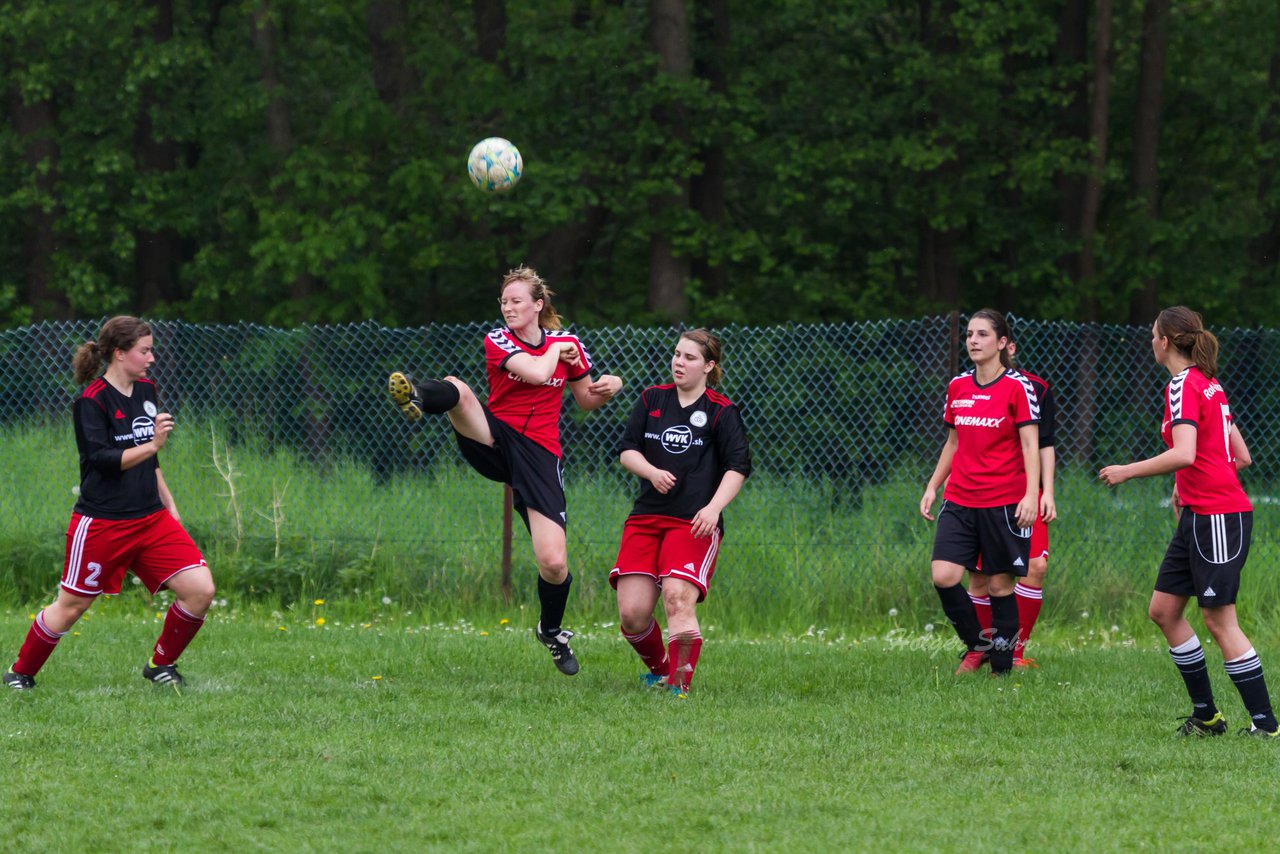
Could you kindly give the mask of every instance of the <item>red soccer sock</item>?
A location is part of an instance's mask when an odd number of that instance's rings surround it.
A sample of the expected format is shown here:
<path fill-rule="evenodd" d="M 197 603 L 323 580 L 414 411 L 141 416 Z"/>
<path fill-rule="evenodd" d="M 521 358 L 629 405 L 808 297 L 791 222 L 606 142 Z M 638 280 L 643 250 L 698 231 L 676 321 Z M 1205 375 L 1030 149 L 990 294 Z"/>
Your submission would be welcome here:
<path fill-rule="evenodd" d="M 13 672 L 34 677 L 44 665 L 59 641 L 67 632 L 55 633 L 48 629 L 43 622 L 43 609 L 36 617 L 21 648 L 17 659 L 12 668 Z"/>
<path fill-rule="evenodd" d="M 624 637 L 640 657 L 651 672 L 656 675 L 666 675 L 668 671 L 666 655 L 666 649 L 663 643 L 662 632 L 656 621 L 652 620 L 650 626 L 640 634 L 632 635 L 622 630 Z"/>
<path fill-rule="evenodd" d="M 668 649 L 668 658 L 669 666 L 668 685 L 678 685 L 685 691 L 689 690 L 702 646 L 702 639 L 699 632 L 695 631 L 670 638 Z"/>
<path fill-rule="evenodd" d="M 205 622 L 202 618 L 197 618 L 186 611 L 175 601 L 169 608 L 160 637 L 157 641 L 151 662 L 157 666 L 174 664 Z"/>
<path fill-rule="evenodd" d="M 969 596 L 974 607 L 981 630 L 986 633 L 981 637 L 988 640 L 991 636 L 989 631 L 992 627 L 992 619 L 990 598 L 986 596 L 976 596 L 970 592 Z"/>
<path fill-rule="evenodd" d="M 1042 589 L 1019 582 L 1015 586 L 1015 596 L 1019 617 L 1019 634 L 1015 652 L 1015 657 L 1021 658 L 1026 644 L 1040 612 L 1042 604 Z"/>

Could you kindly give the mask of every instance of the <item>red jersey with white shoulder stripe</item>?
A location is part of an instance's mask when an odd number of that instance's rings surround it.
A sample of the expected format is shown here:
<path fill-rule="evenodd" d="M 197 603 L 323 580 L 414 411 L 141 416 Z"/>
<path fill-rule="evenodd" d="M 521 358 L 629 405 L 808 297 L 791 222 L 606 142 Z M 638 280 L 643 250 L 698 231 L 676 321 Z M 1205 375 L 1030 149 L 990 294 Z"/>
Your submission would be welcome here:
<path fill-rule="evenodd" d="M 1223 387 L 1216 379 L 1207 377 L 1198 366 L 1190 366 L 1172 378 L 1165 389 L 1165 409 L 1161 435 L 1167 447 L 1173 447 L 1172 427 L 1179 424 L 1190 424 L 1196 428 L 1196 451 L 1194 464 L 1175 472 L 1175 481 L 1180 502 L 1197 514 L 1204 515 L 1252 511 L 1252 506 L 1240 484 L 1230 446 L 1231 412 Z"/>
<path fill-rule="evenodd" d="M 1016 503 L 1026 495 L 1026 474 L 1018 428 L 1040 422 L 1040 407 L 1031 381 L 1016 370 L 1007 370 L 989 384 L 981 385 L 972 369 L 949 382 L 944 413 L 945 424 L 956 430 L 958 442 L 943 498 L 968 508 L 998 507 Z"/>
<path fill-rule="evenodd" d="M 484 345 L 489 386 L 488 409 L 501 421 L 558 456 L 562 456 L 559 425 L 565 387 L 569 383 L 590 376 L 592 364 L 579 338 L 571 333 L 552 330 L 541 330 L 542 340 L 534 345 L 515 336 L 509 327 L 500 327 L 489 332 Z M 522 380 L 506 369 L 506 364 L 514 356 L 524 352 L 534 357 L 542 356 L 551 345 L 568 341 L 573 343 L 579 351 L 579 363 L 574 365 L 558 362 L 552 377 L 543 385 L 533 385 Z"/>

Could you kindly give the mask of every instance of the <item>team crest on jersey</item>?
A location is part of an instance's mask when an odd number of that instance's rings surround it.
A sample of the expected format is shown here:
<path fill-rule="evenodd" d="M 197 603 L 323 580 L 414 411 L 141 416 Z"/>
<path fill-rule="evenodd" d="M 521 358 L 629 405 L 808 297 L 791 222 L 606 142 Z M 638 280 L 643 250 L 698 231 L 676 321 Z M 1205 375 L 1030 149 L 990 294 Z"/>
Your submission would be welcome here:
<path fill-rule="evenodd" d="M 701 411 L 695 411 L 690 417 L 689 421 L 692 426 L 697 427 L 704 427 L 707 422 L 707 416 L 705 412 Z"/>
<path fill-rule="evenodd" d="M 143 403 L 144 412 L 153 419 L 157 413 L 156 405 L 152 401 L 148 400 Z"/>
<path fill-rule="evenodd" d="M 154 421 L 149 417 L 138 417 L 133 420 L 132 425 L 133 434 L 132 437 L 135 445 L 142 445 L 152 440 L 155 434 Z"/>

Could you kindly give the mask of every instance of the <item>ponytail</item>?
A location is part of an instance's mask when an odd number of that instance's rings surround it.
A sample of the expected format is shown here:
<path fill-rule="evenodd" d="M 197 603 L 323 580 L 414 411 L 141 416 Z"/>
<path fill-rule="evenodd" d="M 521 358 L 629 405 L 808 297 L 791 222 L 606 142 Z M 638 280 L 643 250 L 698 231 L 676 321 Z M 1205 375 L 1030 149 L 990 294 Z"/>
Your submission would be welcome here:
<path fill-rule="evenodd" d="M 1184 306 L 1175 306 L 1161 311 L 1156 320 L 1156 327 L 1161 336 L 1166 337 L 1178 353 L 1195 364 L 1208 378 L 1216 378 L 1218 370 L 1219 343 L 1214 335 L 1205 328 L 1200 314 Z"/>

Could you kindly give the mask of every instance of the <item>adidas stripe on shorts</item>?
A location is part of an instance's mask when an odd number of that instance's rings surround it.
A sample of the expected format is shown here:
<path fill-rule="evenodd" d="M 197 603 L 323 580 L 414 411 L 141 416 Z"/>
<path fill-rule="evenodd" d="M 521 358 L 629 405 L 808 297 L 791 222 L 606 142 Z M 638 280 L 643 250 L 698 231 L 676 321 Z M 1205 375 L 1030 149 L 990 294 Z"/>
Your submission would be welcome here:
<path fill-rule="evenodd" d="M 1252 511 L 1200 515 L 1185 507 L 1181 514 L 1177 529 L 1167 549 L 1155 582 L 1154 590 L 1177 596 L 1195 597 L 1201 607 L 1217 607 L 1234 604 L 1239 590 L 1241 573 L 1247 559 L 1251 540 Z"/>

